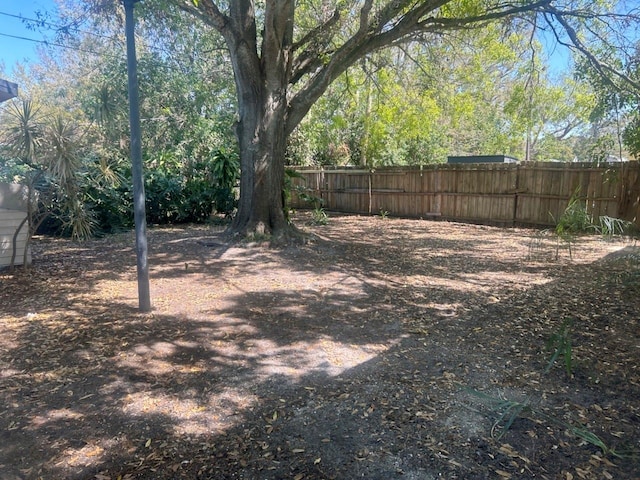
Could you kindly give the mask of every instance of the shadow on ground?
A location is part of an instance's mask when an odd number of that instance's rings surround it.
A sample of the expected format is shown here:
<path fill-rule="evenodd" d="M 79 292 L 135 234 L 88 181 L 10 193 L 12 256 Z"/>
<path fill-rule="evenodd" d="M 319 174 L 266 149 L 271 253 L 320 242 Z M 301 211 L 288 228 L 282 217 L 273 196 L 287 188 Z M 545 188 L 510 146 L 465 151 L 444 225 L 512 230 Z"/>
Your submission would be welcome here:
<path fill-rule="evenodd" d="M 135 310 L 135 263 L 127 234 L 77 247 L 63 241 L 42 241 L 41 260 L 31 273 L 2 276 L 2 353 L 0 357 L 0 479 L 233 478 L 253 479 L 524 478 L 632 478 L 640 473 L 635 453 L 640 450 L 640 406 L 627 400 L 640 394 L 637 285 L 638 255 L 636 247 L 585 240 L 580 257 L 570 262 L 529 261 L 529 232 L 430 222 L 343 217 L 317 232 L 322 236 L 306 246 L 275 251 L 261 246 L 229 247 L 217 241 L 217 232 L 204 229 L 171 229 L 151 232 L 154 312 L 142 315 Z M 569 315 L 579 327 L 572 331 L 575 366 L 569 378 L 559 366 L 544 374 L 549 356 L 543 344 Z M 526 404 L 560 421 L 556 424 L 522 412 L 499 440 L 500 412 L 483 406 L 475 392 Z M 570 425 L 583 426 L 625 457 L 610 455 L 571 432 Z"/>

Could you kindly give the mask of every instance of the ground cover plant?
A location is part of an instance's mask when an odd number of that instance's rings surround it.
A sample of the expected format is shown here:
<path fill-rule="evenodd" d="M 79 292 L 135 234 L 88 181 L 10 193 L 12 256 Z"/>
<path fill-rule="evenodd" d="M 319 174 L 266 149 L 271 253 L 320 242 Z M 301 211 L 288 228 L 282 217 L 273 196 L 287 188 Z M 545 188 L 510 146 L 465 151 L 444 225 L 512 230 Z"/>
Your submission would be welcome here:
<path fill-rule="evenodd" d="M 379 479 L 516 479 L 631 479 L 640 477 L 640 301 L 640 249 L 630 240 L 578 237 L 556 257 L 556 240 L 536 237 L 536 231 L 391 218 L 328 215 L 326 224 L 317 223 L 310 212 L 293 216 L 313 238 L 308 244 L 273 250 L 262 244 L 225 245 L 221 227 L 153 228 L 149 233 L 153 313 L 137 313 L 134 234 L 125 233 L 77 244 L 65 239 L 35 238 L 33 268 L 28 272 L 0 273 L 0 478 L 5 479 Z M 570 348 L 560 348 L 562 338 L 570 338 Z"/>

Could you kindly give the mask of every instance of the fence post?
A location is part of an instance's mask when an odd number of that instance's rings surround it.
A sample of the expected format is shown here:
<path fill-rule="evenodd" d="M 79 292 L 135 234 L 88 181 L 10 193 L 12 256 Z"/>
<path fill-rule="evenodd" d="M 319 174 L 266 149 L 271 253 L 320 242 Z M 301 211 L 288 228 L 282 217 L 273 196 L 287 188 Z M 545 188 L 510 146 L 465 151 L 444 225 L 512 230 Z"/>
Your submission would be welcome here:
<path fill-rule="evenodd" d="M 520 169 L 518 164 L 516 164 L 515 167 L 516 171 L 515 180 L 514 203 L 512 223 L 512 226 L 516 227 L 517 217 L 518 197 L 519 185 L 519 181 Z"/>
<path fill-rule="evenodd" d="M 370 216 L 372 213 L 372 178 L 373 170 L 369 169 L 368 180 L 368 212 Z"/>

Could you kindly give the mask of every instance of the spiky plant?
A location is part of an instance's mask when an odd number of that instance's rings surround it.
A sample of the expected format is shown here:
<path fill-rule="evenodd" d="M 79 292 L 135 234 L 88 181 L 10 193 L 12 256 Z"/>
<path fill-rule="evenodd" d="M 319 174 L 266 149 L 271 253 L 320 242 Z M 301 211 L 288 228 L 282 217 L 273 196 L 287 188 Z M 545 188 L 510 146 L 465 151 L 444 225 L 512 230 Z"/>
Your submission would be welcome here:
<path fill-rule="evenodd" d="M 83 203 L 79 179 L 82 164 L 77 155 L 76 134 L 73 124 L 59 115 L 46 117 L 32 100 L 24 99 L 10 104 L 8 110 L 8 121 L 3 130 L 3 142 L 12 157 L 27 167 L 24 180 L 29 192 L 27 219 L 29 223 L 28 245 L 32 236 L 46 218 L 54 212 L 59 215 L 61 223 L 77 238 L 86 238 L 92 234 L 94 225 L 89 212 Z"/>
<path fill-rule="evenodd" d="M 10 153 L 18 158 L 24 163 L 33 168 L 43 139 L 42 130 L 42 126 L 40 122 L 40 109 L 29 99 L 10 103 L 7 111 L 10 118 L 10 122 L 5 131 L 5 143 L 9 148 Z"/>
<path fill-rule="evenodd" d="M 573 370 L 572 343 L 570 335 L 573 324 L 573 319 L 565 319 L 557 331 L 552 334 L 547 344 L 547 348 L 553 352 L 553 353 L 545 369 L 545 373 L 549 372 L 551 368 L 558 358 L 562 356 L 567 376 L 571 377 Z"/>
<path fill-rule="evenodd" d="M 520 402 L 493 396 L 471 388 L 464 388 L 464 390 L 476 397 L 486 406 L 496 419 L 491 427 L 491 436 L 496 439 L 501 439 L 518 418 L 528 418 L 538 423 L 545 423 L 555 425 L 588 443 L 600 448 L 604 455 L 609 455 L 621 458 L 637 454 L 631 451 L 628 455 L 615 450 L 607 445 L 605 441 L 592 431 L 583 426 L 567 422 L 545 412 L 538 408 L 533 407 L 529 400 Z"/>

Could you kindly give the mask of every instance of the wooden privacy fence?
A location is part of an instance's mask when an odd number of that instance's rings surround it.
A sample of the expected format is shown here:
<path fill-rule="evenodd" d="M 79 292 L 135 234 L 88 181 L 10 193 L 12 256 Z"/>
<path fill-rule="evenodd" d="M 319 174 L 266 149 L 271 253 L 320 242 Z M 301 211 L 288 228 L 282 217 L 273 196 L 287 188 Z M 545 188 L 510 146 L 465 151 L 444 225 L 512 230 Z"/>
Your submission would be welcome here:
<path fill-rule="evenodd" d="M 372 169 L 342 168 L 318 168 L 296 167 L 301 178 L 294 178 L 293 208 L 306 208 L 310 206 L 298 192 L 305 189 L 307 194 L 322 198 L 324 208 L 336 211 L 369 214 L 387 212 L 391 215 L 420 218 L 439 218 L 467 222 L 507 225 L 549 226 L 559 219 L 572 196 L 577 195 L 586 202 L 587 210 L 596 218 L 604 215 L 637 221 L 640 192 L 640 169 L 637 162 L 597 166 L 580 163 L 527 162 L 518 164 L 443 164 L 418 167 L 401 167 Z"/>

